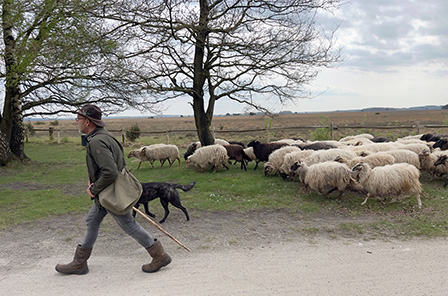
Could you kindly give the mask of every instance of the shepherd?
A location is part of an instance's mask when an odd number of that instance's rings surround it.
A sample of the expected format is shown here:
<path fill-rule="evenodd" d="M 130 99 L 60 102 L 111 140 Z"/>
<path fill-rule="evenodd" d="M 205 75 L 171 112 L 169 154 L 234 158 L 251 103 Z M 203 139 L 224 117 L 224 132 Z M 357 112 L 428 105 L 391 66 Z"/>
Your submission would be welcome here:
<path fill-rule="evenodd" d="M 122 229 L 144 247 L 152 258 L 151 262 L 142 266 L 143 272 L 153 273 L 166 266 L 172 261 L 171 257 L 165 252 L 160 241 L 154 238 L 142 227 L 138 224 L 132 215 L 130 209 L 127 213 L 120 215 L 114 213 L 101 206 L 98 196 L 102 190 L 114 183 L 118 175 L 123 169 L 125 165 L 123 150 L 120 143 L 104 128 L 105 124 L 102 120 L 102 112 L 100 108 L 91 104 L 87 104 L 78 111 L 76 121 L 80 132 L 87 135 L 86 158 L 89 180 L 87 193 L 94 202 L 88 214 L 86 221 L 87 226 L 85 235 L 82 243 L 77 246 L 73 261 L 67 264 L 57 264 L 56 271 L 63 274 L 76 274 L 80 275 L 89 273 L 87 262 L 91 255 L 93 247 L 98 237 L 100 225 L 107 214 L 111 215 Z"/>

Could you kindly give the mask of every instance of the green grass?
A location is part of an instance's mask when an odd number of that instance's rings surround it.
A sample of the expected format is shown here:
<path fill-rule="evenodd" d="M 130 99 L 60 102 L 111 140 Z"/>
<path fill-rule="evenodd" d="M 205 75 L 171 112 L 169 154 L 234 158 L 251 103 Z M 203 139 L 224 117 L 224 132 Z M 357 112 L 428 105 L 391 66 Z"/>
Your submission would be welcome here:
<path fill-rule="evenodd" d="M 185 168 L 183 158 L 180 166 L 177 162 L 171 167 L 161 167 L 158 162 L 153 170 L 147 162 L 142 164 L 140 169 L 136 170 L 139 163 L 127 158 L 127 165 L 140 181 L 145 182 L 159 181 L 186 184 L 196 180 L 196 185 L 193 190 L 181 193 L 183 206 L 196 212 L 233 211 L 244 213 L 251 211 L 273 211 L 280 210 L 289 212 L 292 219 L 304 219 L 306 234 L 327 232 L 334 236 L 333 231 L 345 235 L 361 235 L 367 238 L 420 236 L 429 237 L 448 236 L 448 196 L 443 180 L 431 180 L 426 173 L 422 173 L 421 180 L 424 192 L 422 197 L 423 209 L 418 210 L 415 197 L 405 198 L 397 202 L 384 204 L 373 198 L 369 200 L 365 206 L 361 206 L 364 196 L 354 192 L 346 192 L 340 201 L 313 193 L 306 194 L 298 182 L 284 180 L 277 176 L 264 177 L 262 167 L 254 171 L 254 163 L 250 163 L 247 171 L 240 170 L 239 165 L 231 165 L 229 170 L 219 170 L 215 173 L 208 171 L 200 173 L 193 168 Z M 81 146 L 78 138 L 68 138 L 61 144 L 49 143 L 45 140 L 33 139 L 25 145 L 25 152 L 33 160 L 26 163 L 12 163 L 6 167 L 0 168 L 0 229 L 11 227 L 16 224 L 33 222 L 53 215 L 86 212 L 92 202 L 85 192 L 87 181 L 87 170 L 85 164 L 85 148 Z M 324 225 L 317 224 L 312 221 L 325 221 Z M 125 148 L 126 155 L 132 148 Z"/>

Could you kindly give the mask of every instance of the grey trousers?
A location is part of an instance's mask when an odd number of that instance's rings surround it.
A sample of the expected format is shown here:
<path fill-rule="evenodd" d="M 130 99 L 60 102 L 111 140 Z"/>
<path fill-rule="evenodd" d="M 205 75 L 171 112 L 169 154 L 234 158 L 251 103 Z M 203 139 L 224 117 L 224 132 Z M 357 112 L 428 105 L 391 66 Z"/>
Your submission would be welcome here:
<path fill-rule="evenodd" d="M 83 243 L 81 245 L 82 248 L 93 248 L 99 233 L 99 229 L 102 222 L 104 218 L 108 213 L 114 218 L 117 223 L 125 232 L 136 240 L 141 245 L 146 249 L 150 247 L 154 244 L 154 238 L 142 227 L 136 222 L 134 217 L 132 216 L 130 212 L 125 215 L 117 215 L 107 211 L 105 208 L 101 207 L 100 208 L 94 203 L 88 214 L 86 221 L 86 233 L 84 237 Z"/>

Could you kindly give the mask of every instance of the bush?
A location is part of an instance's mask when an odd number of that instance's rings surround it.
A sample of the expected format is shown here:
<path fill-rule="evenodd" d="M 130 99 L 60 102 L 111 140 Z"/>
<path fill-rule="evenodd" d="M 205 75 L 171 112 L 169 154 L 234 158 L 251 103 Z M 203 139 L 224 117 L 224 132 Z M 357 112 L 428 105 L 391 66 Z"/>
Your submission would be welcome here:
<path fill-rule="evenodd" d="M 126 131 L 126 137 L 129 141 L 133 142 L 140 137 L 141 133 L 140 134 L 140 129 L 138 125 L 139 124 L 135 124 L 131 126 L 129 130 Z"/>

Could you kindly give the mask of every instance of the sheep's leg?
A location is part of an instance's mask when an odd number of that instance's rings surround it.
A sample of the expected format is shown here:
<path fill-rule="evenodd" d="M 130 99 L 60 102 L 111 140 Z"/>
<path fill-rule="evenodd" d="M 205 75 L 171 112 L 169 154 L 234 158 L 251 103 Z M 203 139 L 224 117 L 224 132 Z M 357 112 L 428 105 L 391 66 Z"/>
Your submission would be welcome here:
<path fill-rule="evenodd" d="M 139 169 L 142 162 L 139 162 L 139 164 L 137 168 L 137 171 Z"/>
<path fill-rule="evenodd" d="M 416 199 L 417 197 L 418 207 L 420 210 L 422 208 L 422 204 L 420 196 L 420 194 L 417 194 Z"/>
<path fill-rule="evenodd" d="M 366 204 L 369 197 L 370 197 L 370 193 L 369 195 L 368 193 L 365 199 L 361 204 L 361 205 L 365 205 Z"/>
<path fill-rule="evenodd" d="M 258 166 L 259 162 L 257 159 L 256 164 L 254 168 L 254 170 L 256 170 Z"/>

